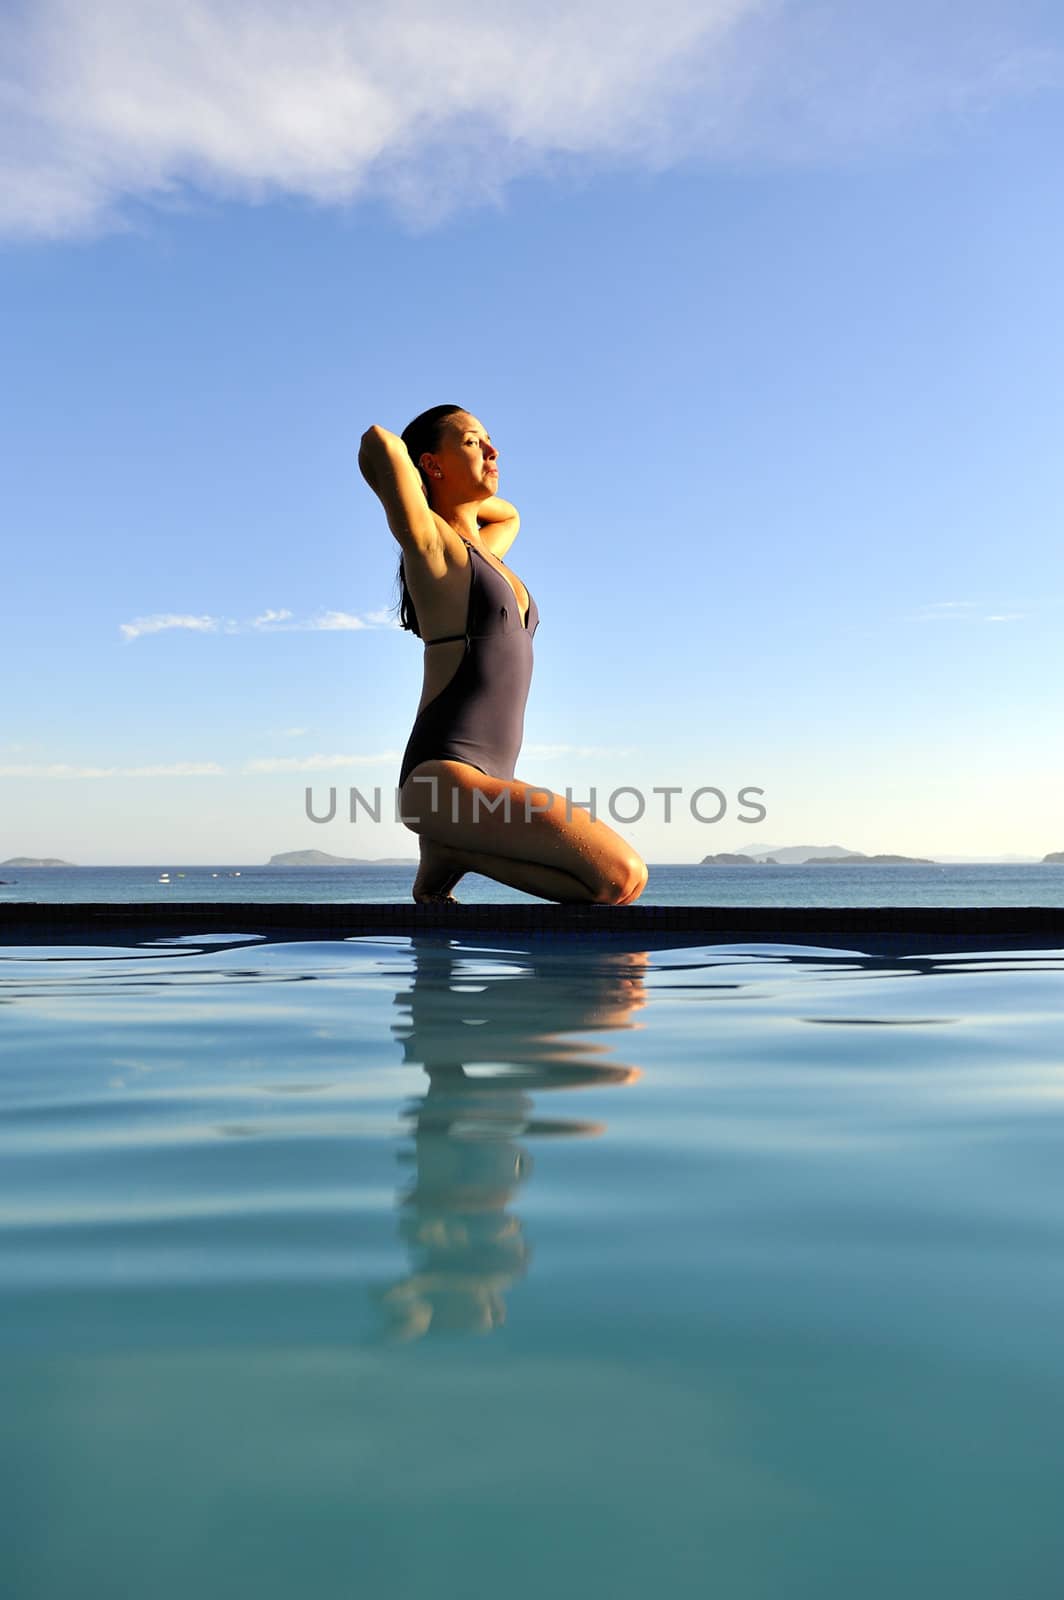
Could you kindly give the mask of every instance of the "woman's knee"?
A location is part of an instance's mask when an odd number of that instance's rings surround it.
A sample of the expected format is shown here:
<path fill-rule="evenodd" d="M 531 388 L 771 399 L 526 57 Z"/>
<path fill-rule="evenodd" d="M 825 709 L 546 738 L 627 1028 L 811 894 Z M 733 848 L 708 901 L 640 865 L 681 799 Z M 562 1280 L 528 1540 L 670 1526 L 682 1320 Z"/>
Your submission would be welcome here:
<path fill-rule="evenodd" d="M 640 857 L 636 856 L 632 874 L 632 881 L 630 890 L 620 904 L 631 904 L 640 897 L 647 885 L 649 874 L 648 866 Z"/>
<path fill-rule="evenodd" d="M 595 898 L 597 904 L 624 905 L 634 902 L 642 893 L 648 880 L 648 868 L 640 856 L 633 850 L 617 857 L 604 872 L 602 884 Z"/>

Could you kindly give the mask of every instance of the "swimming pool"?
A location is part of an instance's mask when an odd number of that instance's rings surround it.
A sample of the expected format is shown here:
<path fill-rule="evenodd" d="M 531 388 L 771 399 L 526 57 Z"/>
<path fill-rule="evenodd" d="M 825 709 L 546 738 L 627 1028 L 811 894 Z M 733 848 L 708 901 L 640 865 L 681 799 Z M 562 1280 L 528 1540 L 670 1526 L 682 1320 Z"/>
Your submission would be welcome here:
<path fill-rule="evenodd" d="M 774 944 L 641 949 L 637 941 L 424 936 L 274 943 L 216 936 L 112 947 L 10 947 L 0 952 L 3 1362 L 7 1523 L 0 1582 L 17 1600 L 109 1596 L 537 1596 L 592 1591 L 616 1596 L 1056 1596 L 1064 1579 L 1057 1485 L 1064 1376 L 1064 951 L 881 955 Z"/>

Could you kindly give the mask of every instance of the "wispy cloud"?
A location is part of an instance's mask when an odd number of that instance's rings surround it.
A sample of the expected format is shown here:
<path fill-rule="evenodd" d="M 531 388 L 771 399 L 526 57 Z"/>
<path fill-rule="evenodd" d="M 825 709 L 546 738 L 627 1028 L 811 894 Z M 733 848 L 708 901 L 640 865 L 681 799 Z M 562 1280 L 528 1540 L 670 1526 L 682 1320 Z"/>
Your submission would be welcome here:
<path fill-rule="evenodd" d="M 1021 620 L 1027 613 L 1018 611 L 986 613 L 982 603 L 969 600 L 949 600 L 926 603 L 910 616 L 909 620 L 932 622 L 978 623 L 983 622 L 995 623 Z"/>
<path fill-rule="evenodd" d="M 299 619 L 289 609 L 266 610 L 249 625 L 255 629 L 263 631 L 349 631 L 398 626 L 391 611 L 384 609 L 368 612 L 364 616 L 336 609 L 325 610 L 316 615 Z M 231 631 L 244 631 L 246 625 L 233 624 Z"/>
<path fill-rule="evenodd" d="M 922 0 L 678 0 L 569 0 L 499 0 L 491 7 L 448 12 L 432 0 L 399 0 L 385 9 L 356 0 L 180 0 L 38 0 L 6 8 L 0 23 L 0 229 L 14 234 L 55 236 L 120 224 L 128 200 L 181 201 L 190 191 L 254 201 L 283 193 L 328 206 L 383 194 L 412 222 L 430 223 L 462 203 L 496 201 L 515 175 L 601 158 L 657 169 L 690 156 L 732 160 L 747 150 L 789 160 L 899 136 L 933 115 L 968 116 L 1000 98 L 1061 81 L 1060 51 L 1044 38 L 1045 8 L 1035 0 L 969 0 L 957 10 Z"/>
<path fill-rule="evenodd" d="M 45 779 L 150 778 L 179 778 L 223 775 L 225 769 L 215 762 L 148 765 L 137 767 L 119 766 L 104 767 L 63 763 L 41 763 L 0 766 L 0 777 Z"/>
<path fill-rule="evenodd" d="M 969 620 L 977 602 L 968 600 L 943 600 L 945 601 L 926 602 L 914 612 L 909 620 L 934 621 L 952 621 Z"/>
<path fill-rule="evenodd" d="M 186 630 L 203 633 L 216 632 L 220 625 L 219 619 L 207 615 L 199 616 L 165 613 L 137 618 L 130 622 L 119 624 L 119 630 L 124 638 L 131 641 L 139 637 L 171 630 Z"/>
<path fill-rule="evenodd" d="M 226 767 L 213 761 L 142 765 L 138 766 L 44 762 L 0 765 L 0 778 L 58 779 L 171 778 L 222 776 L 238 772 L 247 775 L 291 774 L 326 772 L 392 766 L 402 758 L 400 749 L 387 749 L 369 753 L 347 752 L 319 752 L 299 757 L 268 757 L 247 759 L 238 767 Z M 631 747 L 604 747 L 558 744 L 554 745 L 525 745 L 523 758 L 544 759 L 559 757 L 631 755 L 637 752 Z M 285 731 L 293 737 L 306 730 L 294 729 Z"/>
<path fill-rule="evenodd" d="M 398 749 L 366 754 L 353 753 L 315 754 L 304 757 L 250 759 L 238 768 L 227 768 L 215 762 L 183 762 L 134 766 L 48 762 L 0 764 L 0 777 L 38 779 L 126 779 L 215 777 L 238 771 L 244 774 L 298 773 L 384 766 L 396 763 L 402 754 Z"/>
<path fill-rule="evenodd" d="M 638 754 L 637 747 L 611 747 L 578 745 L 559 743 L 557 744 L 524 744 L 522 752 L 523 756 L 547 760 L 562 756 L 581 757 L 601 757 L 628 756 Z"/>
<path fill-rule="evenodd" d="M 298 758 L 265 758 L 248 761 L 243 769 L 245 773 L 292 773 L 334 770 L 357 767 L 369 767 L 399 760 L 401 752 L 397 751 L 385 751 L 367 755 L 351 754 L 319 754 Z"/>
<path fill-rule="evenodd" d="M 332 610 L 309 622 L 306 626 L 314 630 L 337 631 L 360 630 L 370 625 L 359 616 L 341 611 Z"/>
<path fill-rule="evenodd" d="M 206 633 L 237 634 L 255 632 L 317 631 L 356 631 L 394 626 L 389 611 L 368 612 L 365 617 L 340 610 L 330 609 L 305 618 L 297 618 L 290 609 L 268 609 L 256 617 L 248 620 L 163 613 L 143 617 L 119 624 L 119 632 L 128 643 L 141 637 L 175 629 Z"/>

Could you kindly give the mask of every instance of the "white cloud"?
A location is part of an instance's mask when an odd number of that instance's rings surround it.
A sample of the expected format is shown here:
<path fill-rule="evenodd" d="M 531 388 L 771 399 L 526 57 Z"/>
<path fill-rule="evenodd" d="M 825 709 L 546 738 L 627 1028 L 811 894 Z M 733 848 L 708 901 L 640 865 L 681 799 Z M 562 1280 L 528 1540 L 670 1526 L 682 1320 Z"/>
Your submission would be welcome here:
<path fill-rule="evenodd" d="M 1026 613 L 1016 611 L 1004 613 L 980 614 L 980 603 L 968 600 L 958 601 L 953 600 L 927 603 L 909 619 L 919 621 L 974 622 L 1005 622 L 1022 619 Z"/>
<path fill-rule="evenodd" d="M 46 763 L 0 766 L 0 777 L 19 777 L 39 779 L 104 778 L 146 778 L 216 776 L 224 774 L 224 768 L 213 762 L 203 763 L 182 763 L 133 767 L 106 767 L 79 765 L 64 763 Z"/>
<path fill-rule="evenodd" d="M 157 614 L 138 618 L 131 622 L 119 624 L 120 632 L 128 640 L 173 629 L 201 632 L 216 632 L 219 625 L 218 619 L 208 616 L 199 616 L 172 614 Z"/>
<path fill-rule="evenodd" d="M 386 751 L 368 755 L 342 754 L 318 754 L 301 758 L 266 758 L 249 761 L 244 768 L 245 773 L 286 773 L 320 771 L 390 763 L 400 759 L 400 751 Z"/>
<path fill-rule="evenodd" d="M 623 0 L 499 0 L 489 9 L 448 11 L 433 0 L 394 0 L 386 9 L 355 0 L 82 0 L 38 0 L 5 10 L 0 26 L 0 229 L 18 235 L 59 235 L 119 224 L 127 200 L 179 201 L 189 190 L 255 202 L 280 193 L 331 206 L 382 193 L 410 220 L 430 224 L 458 204 L 497 200 L 511 177 L 597 157 L 657 168 L 690 156 L 731 159 L 747 151 L 788 160 L 828 152 L 845 155 L 869 140 L 895 139 L 933 116 L 965 117 L 1002 97 L 1061 82 L 1060 51 L 1043 40 L 1045 11 L 1036 0 L 968 0 L 962 9 L 938 0 Z"/>
<path fill-rule="evenodd" d="M 618 747 L 582 746 L 561 743 L 557 744 L 527 744 L 523 746 L 522 756 L 546 760 L 562 756 L 581 757 L 599 757 L 626 756 L 638 754 L 637 747 Z"/>
<path fill-rule="evenodd" d="M 911 616 L 909 620 L 928 621 L 973 621 L 972 612 L 976 606 L 976 602 L 965 600 L 963 601 L 942 601 L 925 603 Z"/>
<path fill-rule="evenodd" d="M 214 762 L 185 762 L 136 766 L 78 764 L 63 762 L 39 762 L 15 764 L 0 764 L 0 778 L 59 779 L 178 778 L 226 775 L 228 769 Z M 241 770 L 245 774 L 294 773 L 389 765 L 399 761 L 401 752 L 396 749 L 370 754 L 316 754 L 304 757 L 254 759 L 245 762 Z M 303 728 L 285 731 L 293 736 L 306 732 Z"/>
<path fill-rule="evenodd" d="M 330 610 L 302 626 L 315 630 L 358 630 L 365 629 L 368 625 L 362 618 L 342 611 Z"/>
<path fill-rule="evenodd" d="M 276 632 L 287 631 L 357 631 L 378 628 L 384 625 L 379 619 L 390 615 L 384 611 L 371 612 L 365 617 L 335 609 L 326 610 L 314 616 L 298 620 L 289 609 L 269 609 L 249 621 L 228 618 L 223 621 L 216 617 L 169 614 L 158 614 L 119 624 L 119 631 L 127 641 L 172 629 L 182 629 L 205 633 L 239 634 L 254 631 Z"/>

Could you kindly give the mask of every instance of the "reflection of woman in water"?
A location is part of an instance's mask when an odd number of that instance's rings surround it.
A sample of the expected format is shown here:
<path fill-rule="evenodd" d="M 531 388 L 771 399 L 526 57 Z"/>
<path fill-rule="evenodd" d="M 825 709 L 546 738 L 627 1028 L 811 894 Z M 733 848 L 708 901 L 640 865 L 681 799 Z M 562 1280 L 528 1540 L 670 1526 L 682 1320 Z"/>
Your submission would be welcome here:
<path fill-rule="evenodd" d="M 384 505 L 390 528 L 401 548 L 402 625 L 424 639 L 424 680 L 420 704 L 399 774 L 401 815 L 420 839 L 421 859 L 412 894 L 417 901 L 445 900 L 466 871 L 472 870 L 528 893 L 559 902 L 625 905 L 637 899 L 647 882 L 647 869 L 639 854 L 603 822 L 556 796 L 545 810 L 548 793 L 515 778 L 539 615 L 535 600 L 502 559 L 519 532 L 516 508 L 498 497 L 498 451 L 480 422 L 463 408 L 444 405 L 422 413 L 398 436 L 374 425 L 362 437 L 359 462 L 364 477 Z"/>
<path fill-rule="evenodd" d="M 415 1144 L 400 1155 L 414 1166 L 411 1184 L 401 1199 L 401 1233 L 411 1256 L 411 1273 L 377 1297 L 398 1337 L 417 1338 L 428 1332 L 487 1332 L 506 1321 L 505 1291 L 527 1271 L 531 1255 L 519 1218 L 506 1209 L 531 1172 L 531 1159 L 519 1139 L 596 1135 L 604 1131 L 601 1122 L 536 1116 L 532 1091 L 632 1083 L 639 1071 L 609 1058 L 609 1045 L 561 1037 L 567 1032 L 632 1027 L 631 1014 L 642 1005 L 646 952 L 602 951 L 576 974 L 561 952 L 533 957 L 523 950 L 501 950 L 493 939 L 490 962 L 514 961 L 514 976 L 483 975 L 484 956 L 429 939 L 414 941 L 416 972 L 412 988 L 395 996 L 403 1018 L 393 1029 L 404 1045 L 404 1062 L 423 1066 L 429 1077 L 428 1093 L 409 1108 Z"/>

